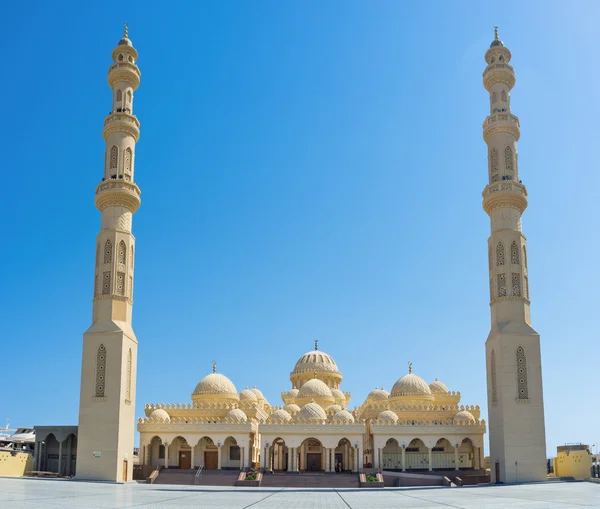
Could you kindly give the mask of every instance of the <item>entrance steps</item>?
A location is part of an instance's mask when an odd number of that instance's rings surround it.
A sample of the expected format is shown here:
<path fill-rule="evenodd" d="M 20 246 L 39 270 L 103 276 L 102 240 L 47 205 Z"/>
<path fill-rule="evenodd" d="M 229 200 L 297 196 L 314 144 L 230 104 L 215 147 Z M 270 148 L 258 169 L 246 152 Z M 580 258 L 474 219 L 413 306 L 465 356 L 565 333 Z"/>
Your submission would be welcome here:
<path fill-rule="evenodd" d="M 182 469 L 174 468 L 164 469 L 163 467 L 153 484 L 158 484 L 211 486 L 234 486 L 239 474 L 240 470 L 207 470 L 203 471 L 201 476 L 196 479 L 196 469 Z"/>
<path fill-rule="evenodd" d="M 325 488 L 359 488 L 359 475 L 356 473 L 352 474 L 348 473 L 298 473 L 294 474 L 284 472 L 271 474 L 265 473 L 262 478 L 261 487 L 294 487 Z"/>

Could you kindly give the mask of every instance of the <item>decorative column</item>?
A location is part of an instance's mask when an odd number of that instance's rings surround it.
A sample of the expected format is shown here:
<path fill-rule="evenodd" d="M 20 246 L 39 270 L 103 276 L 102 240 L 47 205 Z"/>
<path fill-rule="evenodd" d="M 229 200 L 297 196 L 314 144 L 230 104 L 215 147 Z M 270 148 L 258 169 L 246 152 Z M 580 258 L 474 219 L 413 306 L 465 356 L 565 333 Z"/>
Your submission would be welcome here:
<path fill-rule="evenodd" d="M 359 445 L 358 452 L 358 469 L 359 471 L 363 469 L 364 467 L 364 454 L 362 445 Z"/>
<path fill-rule="evenodd" d="M 61 475 L 62 459 L 62 449 L 63 443 L 61 440 L 59 443 L 59 451 L 58 456 L 59 454 L 58 463 L 58 474 Z"/>
<path fill-rule="evenodd" d="M 405 472 L 406 470 L 406 454 L 404 446 L 402 449 L 402 471 Z"/>
<path fill-rule="evenodd" d="M 244 468 L 244 446 L 240 446 L 240 470 L 243 470 Z"/>
<path fill-rule="evenodd" d="M 34 470 L 40 471 L 41 470 L 40 465 L 40 459 L 41 441 L 35 443 L 35 457 Z"/>
<path fill-rule="evenodd" d="M 164 464 L 165 469 L 168 469 L 169 467 L 169 446 L 168 442 L 165 442 L 164 447 L 165 445 L 165 460 L 164 458 L 165 466 Z"/>
<path fill-rule="evenodd" d="M 432 447 L 428 447 L 428 466 L 429 466 L 428 470 L 431 471 L 433 470 L 432 459 Z"/>
<path fill-rule="evenodd" d="M 455 466 L 455 470 L 459 470 L 459 466 L 458 449 L 458 444 L 455 444 L 454 452 Z"/>
<path fill-rule="evenodd" d="M 221 470 L 222 460 L 222 445 L 218 445 L 218 470 Z"/>
<path fill-rule="evenodd" d="M 379 469 L 380 469 L 381 451 L 381 449 L 380 448 L 376 448 L 375 450 L 374 448 L 373 463 L 374 468 Z"/>
<path fill-rule="evenodd" d="M 325 470 L 326 472 L 330 472 L 331 470 L 331 460 L 330 462 L 331 456 L 331 449 L 329 448 L 325 448 Z"/>
<path fill-rule="evenodd" d="M 190 444 L 191 452 L 191 469 L 194 469 L 195 462 L 194 459 L 194 445 L 192 444 Z"/>

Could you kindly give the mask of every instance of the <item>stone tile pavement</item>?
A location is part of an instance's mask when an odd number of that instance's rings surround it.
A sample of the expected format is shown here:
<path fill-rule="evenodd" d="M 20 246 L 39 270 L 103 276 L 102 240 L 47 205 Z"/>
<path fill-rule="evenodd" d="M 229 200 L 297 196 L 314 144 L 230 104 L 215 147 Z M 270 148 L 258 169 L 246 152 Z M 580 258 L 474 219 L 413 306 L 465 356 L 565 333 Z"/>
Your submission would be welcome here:
<path fill-rule="evenodd" d="M 521 509 L 600 507 L 600 485 L 585 482 L 525 484 L 521 485 L 465 487 L 461 488 L 389 488 L 376 490 L 288 488 L 282 489 L 264 488 L 204 487 L 133 484 L 121 485 L 48 479 L 0 478 L 0 509 L 102 509 L 125 508 L 148 509 L 248 509 L 341 509 L 442 508 L 447 507 L 467 509 L 481 508 L 500 509 Z"/>

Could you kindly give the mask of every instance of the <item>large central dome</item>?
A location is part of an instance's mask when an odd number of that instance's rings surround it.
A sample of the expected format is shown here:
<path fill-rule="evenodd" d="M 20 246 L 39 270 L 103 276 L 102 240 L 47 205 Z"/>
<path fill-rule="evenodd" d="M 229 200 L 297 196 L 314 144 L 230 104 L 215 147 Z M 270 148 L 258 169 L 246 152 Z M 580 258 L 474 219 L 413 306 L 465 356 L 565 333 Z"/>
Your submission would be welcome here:
<path fill-rule="evenodd" d="M 333 359 L 325 352 L 315 350 L 306 353 L 300 357 L 296 364 L 292 373 L 297 374 L 316 371 L 319 373 L 326 372 L 335 373 L 339 373 L 337 365 Z"/>
<path fill-rule="evenodd" d="M 225 376 L 219 373 L 211 373 L 202 379 L 197 385 L 192 395 L 192 400 L 197 400 L 212 399 L 216 398 L 223 399 L 239 400 L 239 396 L 233 382 Z"/>

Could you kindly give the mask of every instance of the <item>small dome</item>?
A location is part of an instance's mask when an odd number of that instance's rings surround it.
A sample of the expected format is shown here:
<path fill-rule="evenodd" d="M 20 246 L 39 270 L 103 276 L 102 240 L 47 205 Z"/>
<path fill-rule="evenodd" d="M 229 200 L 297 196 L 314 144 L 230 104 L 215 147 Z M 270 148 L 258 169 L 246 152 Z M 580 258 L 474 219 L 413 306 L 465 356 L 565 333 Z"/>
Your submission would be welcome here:
<path fill-rule="evenodd" d="M 274 412 L 270 415 L 268 420 L 271 421 L 278 421 L 289 422 L 292 420 L 292 416 L 286 410 L 280 409 Z"/>
<path fill-rule="evenodd" d="M 495 47 L 504 47 L 504 46 L 503 42 L 498 39 L 496 39 L 490 44 L 490 48 Z"/>
<path fill-rule="evenodd" d="M 339 405 L 335 404 L 330 406 L 327 408 L 327 413 L 332 413 L 334 414 L 340 412 L 342 409 L 343 408 Z"/>
<path fill-rule="evenodd" d="M 254 386 L 251 390 L 259 401 L 262 400 L 266 402 L 266 399 L 261 391 Z"/>
<path fill-rule="evenodd" d="M 285 394 L 291 398 L 295 398 L 298 396 L 299 390 L 296 388 L 294 388 L 292 389 Z"/>
<path fill-rule="evenodd" d="M 132 47 L 133 45 L 131 41 L 128 37 L 124 37 L 118 42 L 118 46 L 122 46 L 124 45 Z"/>
<path fill-rule="evenodd" d="M 257 401 L 258 399 L 254 392 L 250 389 L 246 388 L 239 393 L 240 401 Z"/>
<path fill-rule="evenodd" d="M 458 421 L 464 422 L 467 421 L 474 422 L 476 421 L 475 417 L 468 411 L 464 410 L 459 412 L 454 416 L 454 420 L 455 424 Z"/>
<path fill-rule="evenodd" d="M 230 399 L 239 399 L 235 386 L 227 377 L 219 373 L 211 373 L 202 379 L 197 385 L 192 396 L 224 396 Z"/>
<path fill-rule="evenodd" d="M 284 410 L 291 414 L 291 415 L 295 415 L 297 413 L 301 410 L 299 406 L 295 404 L 291 404 L 284 406 Z"/>
<path fill-rule="evenodd" d="M 426 396 L 431 396 L 432 394 L 428 384 L 420 377 L 412 373 L 408 373 L 399 379 L 394 385 L 391 392 L 391 397 L 406 396 L 415 396 L 419 397 Z"/>
<path fill-rule="evenodd" d="M 378 417 L 378 420 L 388 423 L 394 423 L 398 421 L 399 419 L 398 415 L 394 412 L 390 410 L 386 410 L 386 411 L 381 412 Z"/>
<path fill-rule="evenodd" d="M 302 355 L 296 364 L 292 373 L 293 374 L 305 372 L 314 372 L 339 373 L 337 365 L 333 359 L 327 353 L 317 350 L 313 350 Z"/>
<path fill-rule="evenodd" d="M 432 382 L 429 386 L 432 393 L 449 393 L 447 386 L 436 378 L 434 382 Z"/>
<path fill-rule="evenodd" d="M 324 410 L 316 403 L 312 402 L 305 405 L 300 411 L 297 415 L 297 418 L 308 420 L 326 420 L 327 416 Z"/>
<path fill-rule="evenodd" d="M 375 388 L 377 389 L 374 389 L 369 393 L 367 397 L 367 401 L 387 401 L 389 393 L 388 393 L 382 389 L 381 389 Z"/>
<path fill-rule="evenodd" d="M 298 399 L 311 398 L 333 398 L 332 392 L 328 386 L 322 381 L 316 378 L 313 378 L 305 383 L 300 389 L 297 397 Z"/>
<path fill-rule="evenodd" d="M 240 409 L 235 408 L 231 410 L 227 413 L 226 418 L 227 419 L 239 422 L 245 422 L 247 421 L 247 417 L 245 413 Z"/>
<path fill-rule="evenodd" d="M 344 402 L 346 401 L 346 397 L 344 393 L 339 389 L 333 388 L 334 389 L 329 389 L 336 400 L 343 400 Z"/>
<path fill-rule="evenodd" d="M 333 420 L 336 421 L 340 421 L 350 423 L 354 423 L 355 421 L 354 417 L 351 413 L 346 410 L 341 410 L 334 415 Z"/>
<path fill-rule="evenodd" d="M 156 409 L 150 414 L 149 419 L 161 420 L 165 421 L 170 422 L 170 417 L 168 413 L 163 409 L 159 408 L 160 409 Z"/>

